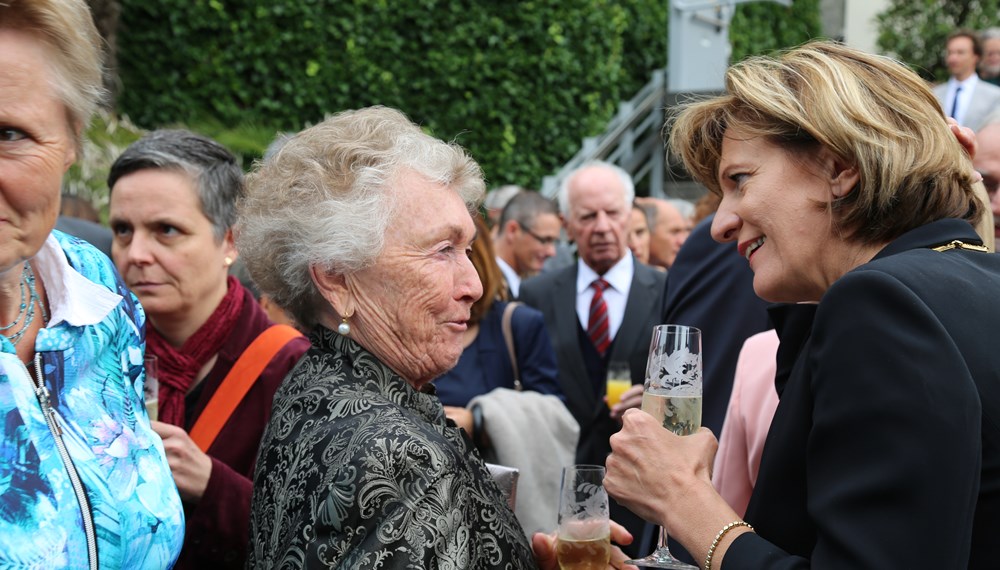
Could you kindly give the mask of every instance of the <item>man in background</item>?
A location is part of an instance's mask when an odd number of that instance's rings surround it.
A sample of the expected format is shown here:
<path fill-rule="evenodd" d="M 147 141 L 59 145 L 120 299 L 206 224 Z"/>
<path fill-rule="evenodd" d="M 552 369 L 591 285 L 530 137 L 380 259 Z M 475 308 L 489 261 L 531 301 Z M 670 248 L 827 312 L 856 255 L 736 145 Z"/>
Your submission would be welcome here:
<path fill-rule="evenodd" d="M 994 238 L 1000 238 L 1000 194 L 998 190 L 1000 186 L 1000 113 L 990 118 L 987 124 L 977 134 L 978 149 L 973 161 L 974 168 L 983 176 L 983 183 L 989 198 L 988 206 L 992 209 L 994 224 Z"/>
<path fill-rule="evenodd" d="M 560 188 L 559 204 L 567 234 L 577 245 L 579 257 L 574 265 L 542 274 L 523 283 L 520 290 L 521 301 L 542 311 L 555 350 L 559 371 L 558 380 L 566 399 L 566 405 L 581 427 L 576 457 L 576 463 L 604 465 L 610 450 L 609 437 L 620 429 L 620 417 L 626 408 L 639 406 L 652 330 L 662 315 L 666 275 L 636 261 L 627 247 L 626 228 L 634 192 L 633 180 L 624 170 L 611 164 L 595 161 L 582 166 L 567 177 Z M 611 410 L 605 402 L 607 370 L 611 362 L 628 364 L 633 386 Z M 645 525 L 643 520 L 612 501 L 611 516 L 639 538 Z M 630 555 L 638 555 L 637 542 L 623 549 Z"/>
<path fill-rule="evenodd" d="M 497 225 L 494 246 L 498 262 L 512 298 L 518 298 L 521 280 L 535 275 L 541 271 L 545 261 L 556 254 L 556 246 L 562 226 L 555 203 L 534 191 L 523 191 L 513 197 L 503 209 Z"/>
<path fill-rule="evenodd" d="M 982 43 L 973 31 L 961 29 L 950 34 L 947 40 L 945 62 L 951 75 L 948 81 L 935 87 L 933 91 L 946 115 L 953 118 L 961 125 L 977 131 L 984 126 L 987 118 L 991 113 L 1000 107 L 1000 87 L 982 81 L 975 71 L 983 55 Z"/>
<path fill-rule="evenodd" d="M 980 79 L 989 83 L 1000 86 L 1000 28 L 995 27 L 984 30 L 979 37 L 982 43 L 983 55 L 979 68 L 979 75 Z"/>
<path fill-rule="evenodd" d="M 651 265 L 664 269 L 669 269 L 673 264 L 678 252 L 691 231 L 691 223 L 676 207 L 668 201 L 663 199 L 649 197 L 637 199 L 638 203 L 652 207 L 653 216 L 650 234 L 650 251 L 649 260 Z"/>
<path fill-rule="evenodd" d="M 486 211 L 486 223 L 493 233 L 491 237 L 496 238 L 497 225 L 503 210 L 507 203 L 516 195 L 525 190 L 518 185 L 505 185 L 493 189 L 487 192 L 483 205 Z"/>

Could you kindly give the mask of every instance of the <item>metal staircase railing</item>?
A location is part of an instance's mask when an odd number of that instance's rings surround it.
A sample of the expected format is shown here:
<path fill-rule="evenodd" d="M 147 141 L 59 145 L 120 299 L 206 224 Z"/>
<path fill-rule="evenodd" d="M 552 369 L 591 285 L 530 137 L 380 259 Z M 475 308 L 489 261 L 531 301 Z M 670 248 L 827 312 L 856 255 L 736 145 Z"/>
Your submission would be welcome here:
<path fill-rule="evenodd" d="M 543 178 L 541 193 L 546 197 L 555 198 L 562 180 L 571 172 L 590 160 L 601 160 L 618 165 L 631 174 L 636 185 L 648 178 L 650 196 L 663 196 L 665 148 L 662 133 L 666 103 L 666 67 L 653 72 L 650 81 L 630 100 L 621 103 L 615 116 L 601 135 L 585 138 L 581 148 L 557 173 Z"/>

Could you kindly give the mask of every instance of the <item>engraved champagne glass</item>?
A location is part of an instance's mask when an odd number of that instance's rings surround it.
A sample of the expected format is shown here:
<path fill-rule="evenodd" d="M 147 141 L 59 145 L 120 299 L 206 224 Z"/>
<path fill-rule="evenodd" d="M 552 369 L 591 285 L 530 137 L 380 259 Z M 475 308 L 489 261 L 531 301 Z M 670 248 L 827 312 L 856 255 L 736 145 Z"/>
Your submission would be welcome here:
<path fill-rule="evenodd" d="M 607 493 L 603 486 L 605 468 L 597 465 L 573 465 L 563 468 L 560 493 L 556 550 L 558 564 L 561 570 L 603 570 L 607 568 L 611 554 L 609 506 Z"/>
<path fill-rule="evenodd" d="M 649 355 L 641 409 L 657 418 L 663 427 L 678 435 L 688 435 L 698 430 L 701 424 L 702 408 L 702 358 L 701 331 L 694 327 L 679 325 L 661 325 L 654 328 Z M 668 551 L 666 530 L 661 526 L 658 548 L 648 557 L 627 562 L 637 566 L 683 570 L 698 570 L 698 567 L 678 560 Z"/>

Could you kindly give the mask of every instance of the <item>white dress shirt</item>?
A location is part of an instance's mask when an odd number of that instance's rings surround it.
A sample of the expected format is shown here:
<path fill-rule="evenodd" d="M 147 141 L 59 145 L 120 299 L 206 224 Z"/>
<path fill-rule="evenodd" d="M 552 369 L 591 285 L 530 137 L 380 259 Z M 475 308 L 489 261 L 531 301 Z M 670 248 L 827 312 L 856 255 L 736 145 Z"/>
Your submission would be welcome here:
<path fill-rule="evenodd" d="M 512 298 L 517 299 L 519 292 L 519 288 L 521 280 L 519 276 L 514 269 L 501 258 L 497 255 L 496 260 L 506 281 Z"/>
<path fill-rule="evenodd" d="M 578 274 L 576 288 L 577 293 L 576 306 L 579 320 L 584 331 L 588 328 L 591 302 L 595 291 L 591 286 L 594 281 L 600 277 L 609 283 L 609 287 L 604 290 L 603 296 L 608 308 L 609 328 L 609 338 L 614 339 L 623 321 L 632 279 L 634 274 L 634 263 L 633 256 L 629 253 L 618 262 L 601 277 L 581 260 L 578 260 Z"/>
<path fill-rule="evenodd" d="M 944 110 L 946 114 L 951 112 L 952 107 L 955 103 L 956 91 L 958 98 L 956 110 L 954 117 L 959 124 L 964 126 L 967 112 L 971 103 L 974 90 L 979 81 L 978 75 L 974 73 L 963 81 L 959 81 L 952 77 L 948 81 L 948 88 L 945 100 L 946 104 Z M 957 92 L 959 87 L 961 87 L 961 91 Z"/>

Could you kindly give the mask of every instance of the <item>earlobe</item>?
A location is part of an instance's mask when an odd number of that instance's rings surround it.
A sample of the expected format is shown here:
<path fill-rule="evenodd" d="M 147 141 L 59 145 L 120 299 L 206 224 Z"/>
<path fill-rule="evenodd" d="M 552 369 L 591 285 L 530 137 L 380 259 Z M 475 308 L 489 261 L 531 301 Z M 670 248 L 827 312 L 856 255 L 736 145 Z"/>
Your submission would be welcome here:
<path fill-rule="evenodd" d="M 229 260 L 227 266 L 232 264 L 239 256 L 238 251 L 235 246 L 235 242 L 232 229 L 228 229 L 223 239 L 224 253 L 227 260 Z"/>

